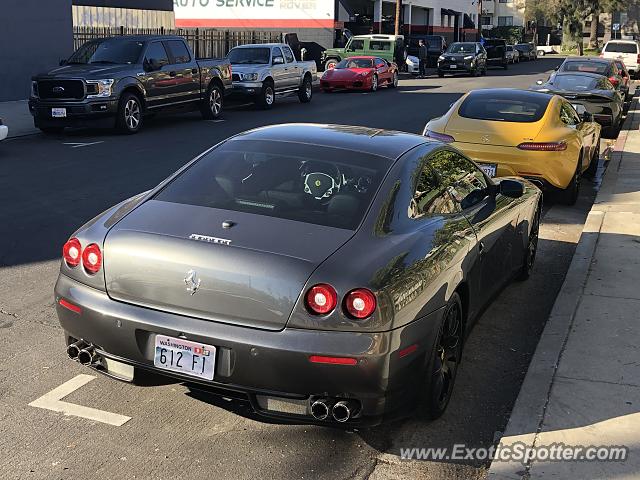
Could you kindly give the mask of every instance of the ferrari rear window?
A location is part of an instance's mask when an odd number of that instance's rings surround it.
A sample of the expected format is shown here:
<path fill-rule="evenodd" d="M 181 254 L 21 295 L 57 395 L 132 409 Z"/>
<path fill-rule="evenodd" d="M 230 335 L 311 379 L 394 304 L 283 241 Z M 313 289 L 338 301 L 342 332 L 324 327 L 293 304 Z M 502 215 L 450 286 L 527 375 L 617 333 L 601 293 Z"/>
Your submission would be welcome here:
<path fill-rule="evenodd" d="M 459 108 L 458 114 L 463 117 L 474 119 L 496 121 L 531 123 L 539 121 L 543 116 L 546 110 L 551 97 L 544 95 L 534 95 L 518 93 L 497 94 L 493 95 L 485 93 L 477 94 L 472 94 L 467 97 Z"/>
<path fill-rule="evenodd" d="M 201 206 L 275 217 L 339 228 L 355 230 L 361 222 L 377 190 L 392 162 L 387 158 L 350 150 L 280 141 L 235 139 L 228 141 L 206 154 L 178 176 L 156 195 L 155 199 L 168 202 Z"/>

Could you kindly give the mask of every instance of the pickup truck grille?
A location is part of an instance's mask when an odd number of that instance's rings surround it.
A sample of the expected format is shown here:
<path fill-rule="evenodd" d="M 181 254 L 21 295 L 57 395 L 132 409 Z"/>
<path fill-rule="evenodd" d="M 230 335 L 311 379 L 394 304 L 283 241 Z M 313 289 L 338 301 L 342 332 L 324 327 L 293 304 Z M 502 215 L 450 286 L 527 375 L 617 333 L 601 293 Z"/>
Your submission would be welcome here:
<path fill-rule="evenodd" d="M 41 99 L 73 99 L 80 100 L 84 98 L 85 94 L 84 83 L 80 80 L 40 80 L 38 83 L 38 94 Z"/>
<path fill-rule="evenodd" d="M 233 73 L 232 76 L 232 81 L 240 81 L 240 77 L 239 74 L 235 73 Z"/>

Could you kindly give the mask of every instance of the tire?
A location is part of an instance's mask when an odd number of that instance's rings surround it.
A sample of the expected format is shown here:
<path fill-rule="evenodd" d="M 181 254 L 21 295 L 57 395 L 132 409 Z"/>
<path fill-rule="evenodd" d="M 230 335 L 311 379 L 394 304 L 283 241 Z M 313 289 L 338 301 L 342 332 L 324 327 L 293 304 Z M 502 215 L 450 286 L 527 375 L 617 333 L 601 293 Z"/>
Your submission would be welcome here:
<path fill-rule="evenodd" d="M 327 88 L 323 89 L 323 92 L 329 94 L 330 92 L 331 94 L 333 90 L 329 89 L 325 89 Z"/>
<path fill-rule="evenodd" d="M 462 304 L 458 293 L 454 292 L 446 305 L 442 323 L 439 328 L 436 340 L 430 353 L 418 409 L 418 415 L 427 420 L 434 420 L 438 418 L 445 412 L 451 396 L 461 358 L 464 338 L 464 328 Z M 448 359 L 443 362 L 444 358 Z"/>
<path fill-rule="evenodd" d="M 580 188 L 581 174 L 581 159 L 582 153 L 581 151 L 577 164 L 576 170 L 567 187 L 563 190 L 562 195 L 562 199 L 565 204 L 569 206 L 575 205 L 578 198 Z"/>
<path fill-rule="evenodd" d="M 506 70 L 507 70 L 509 66 L 508 63 L 504 63 L 503 65 L 503 69 Z"/>
<path fill-rule="evenodd" d="M 486 76 L 487 74 L 487 68 L 486 66 L 482 69 L 481 74 L 482 76 Z"/>
<path fill-rule="evenodd" d="M 324 68 L 325 66 L 325 71 L 328 70 L 333 69 L 338 62 L 339 61 L 333 58 L 329 58 L 325 63 Z"/>
<path fill-rule="evenodd" d="M 304 78 L 302 84 L 299 89 L 298 93 L 298 97 L 301 103 L 308 103 L 311 101 L 313 93 L 313 88 L 311 78 L 307 73 Z"/>
<path fill-rule="evenodd" d="M 542 50 L 539 50 L 537 53 L 538 56 L 545 56 L 546 53 Z"/>
<path fill-rule="evenodd" d="M 203 118 L 207 120 L 211 120 L 219 118 L 222 113 L 224 102 L 224 98 L 222 90 L 218 84 L 211 83 L 201 104 L 200 110 Z"/>
<path fill-rule="evenodd" d="M 372 80 L 370 91 L 375 92 L 378 88 L 378 76 L 375 74 L 374 73 Z"/>
<path fill-rule="evenodd" d="M 523 257 L 523 261 L 521 269 L 516 278 L 517 280 L 522 281 L 526 280 L 530 277 L 535 261 L 538 246 L 540 215 L 540 206 L 538 205 L 534 214 L 531 230 L 529 234 L 528 242 Z"/>
<path fill-rule="evenodd" d="M 439 70 L 438 71 L 437 73 L 439 78 L 443 78 L 444 76 L 444 72 L 443 72 Z"/>
<path fill-rule="evenodd" d="M 594 153 L 591 159 L 588 168 L 583 174 L 593 179 L 596 175 L 598 167 L 600 152 L 600 139 L 598 139 Z"/>
<path fill-rule="evenodd" d="M 140 131 L 143 123 L 143 119 L 142 104 L 139 96 L 130 92 L 125 92 L 120 99 L 117 115 L 116 124 L 117 129 L 123 133 L 128 134 L 134 134 Z"/>
<path fill-rule="evenodd" d="M 394 72 L 392 80 L 388 85 L 389 88 L 396 88 L 398 85 L 398 75 L 397 71 L 395 72 Z"/>
<path fill-rule="evenodd" d="M 256 100 L 256 104 L 262 109 L 266 110 L 272 108 L 275 102 L 275 91 L 273 83 L 269 81 L 265 81 L 261 90 Z"/>
<path fill-rule="evenodd" d="M 65 127 L 38 127 L 43 133 L 48 135 L 53 134 L 58 134 L 63 132 L 64 128 Z"/>

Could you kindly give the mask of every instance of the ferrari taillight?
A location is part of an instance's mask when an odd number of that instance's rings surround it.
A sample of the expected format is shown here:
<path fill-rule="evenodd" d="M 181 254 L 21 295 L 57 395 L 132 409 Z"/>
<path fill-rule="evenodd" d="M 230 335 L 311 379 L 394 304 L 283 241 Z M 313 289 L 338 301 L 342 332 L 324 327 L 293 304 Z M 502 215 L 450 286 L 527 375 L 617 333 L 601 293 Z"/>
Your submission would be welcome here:
<path fill-rule="evenodd" d="M 563 151 L 567 149 L 567 143 L 563 141 L 558 142 L 525 142 L 518 145 L 517 148 L 521 150 L 534 151 Z"/>
<path fill-rule="evenodd" d="M 86 247 L 82 253 L 82 262 L 85 269 L 89 274 L 95 274 L 100 270 L 102 262 L 102 255 L 100 249 L 98 245 L 93 243 Z"/>
<path fill-rule="evenodd" d="M 63 257 L 67 265 L 71 268 L 73 268 L 79 265 L 81 260 L 81 253 L 82 251 L 80 241 L 76 238 L 72 238 L 66 242 L 63 247 Z"/>
<path fill-rule="evenodd" d="M 377 301 L 375 295 L 368 289 L 361 288 L 350 291 L 345 297 L 344 302 L 344 308 L 346 312 L 350 317 L 358 319 L 364 319 L 369 317 L 375 310 L 377 305 Z"/>
<path fill-rule="evenodd" d="M 308 290 L 305 296 L 305 303 L 309 311 L 314 314 L 321 315 L 325 315 L 333 311 L 337 304 L 338 297 L 334 288 L 328 284 L 317 284 Z"/>

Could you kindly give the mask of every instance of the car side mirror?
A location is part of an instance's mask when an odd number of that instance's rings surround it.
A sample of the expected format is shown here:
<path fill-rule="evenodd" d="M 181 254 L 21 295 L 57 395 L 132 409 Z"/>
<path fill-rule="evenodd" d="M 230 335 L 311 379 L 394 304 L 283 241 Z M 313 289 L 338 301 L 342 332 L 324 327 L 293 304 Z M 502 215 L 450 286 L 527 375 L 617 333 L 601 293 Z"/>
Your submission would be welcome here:
<path fill-rule="evenodd" d="M 512 198 L 520 198 L 524 193 L 524 185 L 520 182 L 515 180 L 505 179 L 500 182 L 499 187 L 499 193 L 505 196 Z"/>
<path fill-rule="evenodd" d="M 68 62 L 68 60 L 66 59 L 61 59 L 59 62 L 59 66 L 63 66 L 67 64 Z"/>
<path fill-rule="evenodd" d="M 274 57 L 272 63 L 274 65 L 279 65 L 284 64 L 284 58 L 282 57 Z"/>

